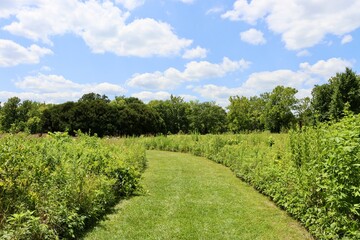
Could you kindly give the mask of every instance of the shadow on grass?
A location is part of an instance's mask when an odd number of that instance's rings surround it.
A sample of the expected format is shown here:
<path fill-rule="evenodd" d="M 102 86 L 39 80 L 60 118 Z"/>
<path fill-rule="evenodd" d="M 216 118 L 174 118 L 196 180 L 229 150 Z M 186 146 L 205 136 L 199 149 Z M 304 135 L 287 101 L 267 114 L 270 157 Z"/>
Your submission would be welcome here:
<path fill-rule="evenodd" d="M 138 190 L 129 196 L 122 196 L 117 199 L 112 206 L 109 206 L 107 210 L 100 216 L 98 218 L 89 220 L 90 221 L 85 221 L 85 226 L 83 230 L 79 232 L 77 232 L 75 238 L 73 239 L 84 239 L 88 233 L 90 233 L 95 227 L 104 228 L 103 226 L 99 224 L 102 221 L 108 220 L 109 219 L 109 215 L 116 214 L 119 212 L 119 209 L 116 209 L 116 206 L 122 202 L 122 201 L 131 199 L 135 197 L 144 196 L 147 194 L 142 188 Z"/>

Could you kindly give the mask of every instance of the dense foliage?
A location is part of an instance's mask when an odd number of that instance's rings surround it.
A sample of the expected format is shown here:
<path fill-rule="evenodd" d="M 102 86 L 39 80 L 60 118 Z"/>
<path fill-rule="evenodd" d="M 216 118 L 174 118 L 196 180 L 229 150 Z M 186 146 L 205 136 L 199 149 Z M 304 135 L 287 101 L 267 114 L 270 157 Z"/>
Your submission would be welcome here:
<path fill-rule="evenodd" d="M 143 140 L 147 148 L 174 151 L 189 152 L 196 155 L 203 156 L 229 167 L 241 178 L 248 182 L 260 191 L 269 196 L 281 207 L 303 223 L 317 239 L 360 239 L 360 116 L 350 115 L 339 122 L 331 125 L 324 124 L 314 128 L 304 128 L 300 131 L 293 131 L 289 134 L 276 134 L 262 133 L 242 135 L 191 135 L 161 136 L 153 138 L 147 138 Z"/>
<path fill-rule="evenodd" d="M 76 102 L 67 102 L 60 104 L 43 104 L 27 100 L 23 101 L 16 97 L 11 98 L 0 107 L 0 131 L 7 132 L 17 132 L 26 131 L 32 133 L 42 133 L 58 131 L 67 131 L 71 136 L 78 130 L 91 134 L 96 134 L 100 136 L 130 136 L 185 133 L 215 134 L 230 131 L 234 133 L 268 130 L 275 133 L 284 132 L 297 127 L 311 126 L 317 123 L 332 120 L 340 120 L 344 115 L 344 110 L 348 109 L 356 114 L 360 112 L 360 77 L 348 67 L 343 73 L 338 73 L 333 77 L 329 79 L 329 83 L 313 87 L 312 98 L 297 99 L 296 95 L 298 91 L 292 87 L 277 86 L 270 92 L 264 93 L 259 96 L 246 97 L 237 95 L 229 98 L 228 111 L 212 102 L 202 102 L 194 101 L 186 102 L 180 97 L 172 96 L 167 100 L 153 100 L 146 104 L 137 98 L 131 97 L 116 97 L 111 101 L 107 96 L 94 93 L 85 94 Z"/>
<path fill-rule="evenodd" d="M 138 182 L 141 172 L 145 167 L 145 149 L 140 145 L 131 143 L 119 145 L 109 144 L 97 138 L 80 134 L 76 139 L 64 134 L 56 133 L 42 139 L 24 135 L 8 135 L 0 137 L 0 239 L 71 239 L 77 237 L 87 226 L 92 224 L 96 221 L 113 205 L 123 196 L 128 196 L 138 189 Z"/>
<path fill-rule="evenodd" d="M 356 114 L 360 113 L 360 76 L 357 76 L 355 72 L 348 68 L 347 67 L 344 73 L 338 73 L 333 77 L 329 79 L 329 83 L 315 87 L 312 92 L 313 100 L 313 105 L 314 111 L 317 115 L 317 118 L 321 121 L 332 119 L 338 120 L 343 117 L 345 107 L 347 103 L 349 110 Z"/>

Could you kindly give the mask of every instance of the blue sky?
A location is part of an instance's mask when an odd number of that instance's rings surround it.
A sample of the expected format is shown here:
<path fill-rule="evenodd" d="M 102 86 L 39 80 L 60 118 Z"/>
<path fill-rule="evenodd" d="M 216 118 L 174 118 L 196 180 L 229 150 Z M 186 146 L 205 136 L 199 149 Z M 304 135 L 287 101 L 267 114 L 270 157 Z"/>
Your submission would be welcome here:
<path fill-rule="evenodd" d="M 124 95 L 137 97 L 146 102 L 152 99 L 167 99 L 172 94 L 180 96 L 187 100 L 214 101 L 223 106 L 227 106 L 229 96 L 252 96 L 271 91 L 277 85 L 296 87 L 299 98 L 310 96 L 313 85 L 326 83 L 330 77 L 348 67 L 359 73 L 360 44 L 360 0 L 337 1 L 315 0 L 224 0 L 41 0 L 0 0 L 0 101 L 4 102 L 12 96 L 49 103 L 60 103 L 66 101 L 75 101 L 88 92 L 104 93 L 111 98 Z"/>

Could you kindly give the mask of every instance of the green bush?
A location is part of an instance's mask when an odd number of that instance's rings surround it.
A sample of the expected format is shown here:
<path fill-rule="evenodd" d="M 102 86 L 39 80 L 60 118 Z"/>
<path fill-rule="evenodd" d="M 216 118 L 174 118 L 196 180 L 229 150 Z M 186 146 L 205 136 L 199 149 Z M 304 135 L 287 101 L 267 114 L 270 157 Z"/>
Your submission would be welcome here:
<path fill-rule="evenodd" d="M 68 239 L 75 238 L 90 224 L 96 221 L 123 196 L 128 196 L 138 189 L 140 173 L 145 168 L 145 148 L 136 143 L 130 146 L 109 144 L 102 140 L 79 133 L 77 138 L 70 137 L 66 134 L 56 133 L 44 138 L 39 138 L 23 135 L 6 135 L 0 139 L 0 238 L 9 239 Z"/>

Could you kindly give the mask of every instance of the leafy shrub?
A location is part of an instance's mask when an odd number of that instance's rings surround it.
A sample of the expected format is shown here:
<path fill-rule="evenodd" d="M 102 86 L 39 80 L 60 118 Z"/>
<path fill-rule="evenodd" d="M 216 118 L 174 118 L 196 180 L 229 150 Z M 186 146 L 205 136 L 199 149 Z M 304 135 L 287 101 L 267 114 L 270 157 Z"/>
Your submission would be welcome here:
<path fill-rule="evenodd" d="M 8 135 L 0 139 L 0 238 L 9 239 L 51 239 L 64 238 L 68 239 L 75 238 L 84 230 L 86 226 L 96 221 L 113 205 L 123 196 L 128 196 L 139 188 L 140 172 L 145 168 L 145 148 L 138 144 L 133 144 L 128 146 L 109 144 L 102 140 L 79 133 L 77 138 L 70 138 L 67 134 L 57 133 L 45 138 L 39 138 L 23 135 Z"/>

